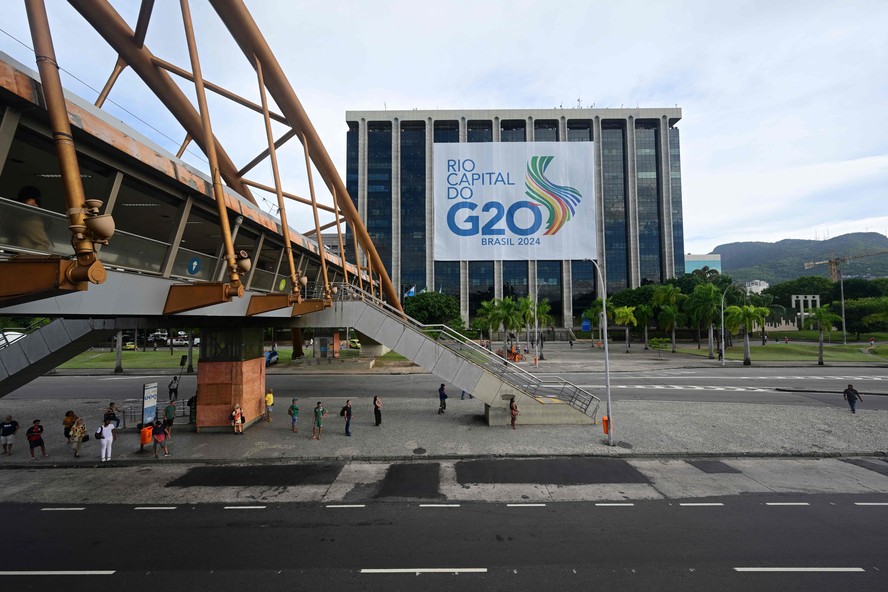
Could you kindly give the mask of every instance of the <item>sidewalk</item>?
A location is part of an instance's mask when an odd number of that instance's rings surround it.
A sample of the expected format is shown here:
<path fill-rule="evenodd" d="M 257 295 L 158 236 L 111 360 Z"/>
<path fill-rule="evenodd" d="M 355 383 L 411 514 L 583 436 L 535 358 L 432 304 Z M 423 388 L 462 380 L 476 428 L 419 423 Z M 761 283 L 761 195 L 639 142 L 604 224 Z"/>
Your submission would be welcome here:
<path fill-rule="evenodd" d="M 171 446 L 172 458 L 155 460 L 151 451 L 140 453 L 136 430 L 121 430 L 114 446 L 114 460 L 128 464 L 184 462 L 213 463 L 255 463 L 336 460 L 398 461 L 437 458 L 588 456 L 625 457 L 746 456 L 843 456 L 888 455 L 888 413 L 867 410 L 865 404 L 853 415 L 844 406 L 832 408 L 782 405 L 778 394 L 770 405 L 613 400 L 615 447 L 607 446 L 601 426 L 521 426 L 516 430 L 483 424 L 484 404 L 451 396 L 446 415 L 437 415 L 437 397 L 384 399 L 383 425 L 375 427 L 371 401 L 352 396 L 355 412 L 351 438 L 345 437 L 339 410 L 346 398 L 332 397 L 322 401 L 329 413 L 322 441 L 310 441 L 310 417 L 314 401 L 303 400 L 298 434 L 292 433 L 284 405 L 279 403 L 273 423 L 258 422 L 250 426 L 243 437 L 227 433 L 193 433 L 183 417 L 176 418 Z M 91 433 L 100 422 L 103 402 L 97 399 L 67 400 L 0 400 L 0 416 L 11 414 L 21 424 L 11 456 L 0 456 L 0 466 L 30 467 L 93 465 L 98 462 L 98 446 L 93 439 L 83 447 L 80 459 L 75 459 L 62 434 L 61 419 L 69 408 L 84 418 Z M 640 372 L 721 366 L 716 360 L 640 351 L 627 355 L 624 350 L 611 354 L 612 372 Z M 576 344 L 572 349 L 547 346 L 551 358 L 541 362 L 538 373 L 603 372 L 603 352 Z M 416 368 L 369 367 L 369 360 L 294 367 L 272 367 L 270 374 L 376 374 L 425 372 Z M 44 437 L 50 457 L 31 461 L 24 433 L 35 417 L 41 419 L 46 430 Z M 292 393 L 277 392 L 280 402 L 288 401 Z M 814 362 L 792 365 L 799 368 L 817 366 Z M 773 365 L 753 362 L 755 366 Z"/>

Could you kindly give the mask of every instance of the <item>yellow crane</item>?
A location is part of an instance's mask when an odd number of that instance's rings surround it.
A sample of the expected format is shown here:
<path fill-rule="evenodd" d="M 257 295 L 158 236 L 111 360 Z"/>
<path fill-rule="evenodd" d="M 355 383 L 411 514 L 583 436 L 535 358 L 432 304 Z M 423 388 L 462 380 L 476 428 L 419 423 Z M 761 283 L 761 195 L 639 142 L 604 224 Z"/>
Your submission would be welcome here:
<path fill-rule="evenodd" d="M 840 277 L 839 272 L 839 265 L 850 260 L 866 257 L 884 254 L 888 254 L 888 250 L 883 250 L 881 251 L 837 257 L 822 261 L 812 262 L 808 262 L 804 264 L 804 269 L 810 269 L 818 265 L 825 264 L 829 265 L 829 269 L 830 279 L 834 282 L 838 281 Z"/>

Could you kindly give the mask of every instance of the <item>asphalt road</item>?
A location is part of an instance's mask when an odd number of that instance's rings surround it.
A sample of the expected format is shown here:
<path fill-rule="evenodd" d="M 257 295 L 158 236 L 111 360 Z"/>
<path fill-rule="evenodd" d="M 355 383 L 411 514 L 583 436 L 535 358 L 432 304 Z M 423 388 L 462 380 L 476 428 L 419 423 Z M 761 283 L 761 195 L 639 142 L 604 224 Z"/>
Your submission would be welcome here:
<path fill-rule="evenodd" d="M 743 591 L 851 589 L 861 591 L 888 589 L 888 563 L 883 549 L 888 507 L 856 504 L 875 503 L 872 496 L 832 495 L 802 496 L 753 495 L 697 500 L 653 500 L 618 506 L 588 502 L 521 505 L 494 503 L 428 504 L 418 501 L 380 501 L 357 507 L 310 504 L 177 504 L 171 492 L 170 499 L 152 506 L 0 504 L 7 544 L 0 560 L 0 587 L 11 590 L 185 590 L 314 589 L 325 590 L 569 590 L 698 590 Z M 49 574 L 60 571 L 74 572 L 63 576 Z"/>
<path fill-rule="evenodd" d="M 611 373 L 613 399 L 637 400 L 723 402 L 845 407 L 841 392 L 850 382 L 863 394 L 862 408 L 888 411 L 888 396 L 867 396 L 869 392 L 888 395 L 888 377 L 882 368 L 710 368 Z M 321 375 L 315 374 L 268 374 L 267 383 L 280 397 L 296 396 L 309 399 L 339 396 L 367 397 L 376 394 L 386 397 L 414 397 L 425 394 L 434 397 L 440 382 L 436 376 L 426 374 L 390 375 L 356 374 Z M 7 399 L 58 398 L 116 400 L 139 398 L 144 382 L 157 381 L 161 398 L 165 395 L 169 376 L 123 376 L 103 375 L 94 377 L 45 376 L 7 395 Z M 597 373 L 567 373 L 559 376 L 602 396 L 604 389 L 604 375 Z M 180 399 L 186 399 L 196 390 L 196 376 L 184 375 L 179 387 Z M 451 387 L 449 393 L 451 397 L 461 395 Z"/>

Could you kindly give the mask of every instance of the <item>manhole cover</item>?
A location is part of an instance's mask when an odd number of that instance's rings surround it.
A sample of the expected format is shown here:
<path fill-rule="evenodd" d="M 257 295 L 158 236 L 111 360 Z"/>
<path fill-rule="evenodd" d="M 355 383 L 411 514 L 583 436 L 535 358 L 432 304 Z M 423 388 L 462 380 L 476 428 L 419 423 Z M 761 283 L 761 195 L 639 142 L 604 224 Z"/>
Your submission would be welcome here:
<path fill-rule="evenodd" d="M 427 452 L 426 449 L 422 448 L 417 448 L 413 450 L 414 455 L 415 454 L 424 454 Z"/>

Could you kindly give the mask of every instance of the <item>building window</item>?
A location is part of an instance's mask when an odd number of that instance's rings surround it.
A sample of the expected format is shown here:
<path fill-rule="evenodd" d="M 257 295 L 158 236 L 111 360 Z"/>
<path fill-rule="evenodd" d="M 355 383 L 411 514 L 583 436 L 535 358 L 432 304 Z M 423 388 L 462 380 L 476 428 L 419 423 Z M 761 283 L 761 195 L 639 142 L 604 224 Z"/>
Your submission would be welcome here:
<path fill-rule="evenodd" d="M 562 322 L 563 318 L 563 299 L 562 288 L 563 284 L 562 271 L 562 265 L 561 261 L 550 260 L 546 261 L 541 260 L 537 262 L 537 275 L 538 295 L 539 301 L 547 299 L 551 307 L 550 313 L 554 319 L 551 324 L 555 326 L 563 326 Z"/>
<path fill-rule="evenodd" d="M 392 233 L 391 221 L 392 217 L 392 124 L 388 122 L 370 122 L 368 126 L 367 175 L 367 229 L 375 247 L 390 276 L 391 275 Z"/>
<path fill-rule="evenodd" d="M 588 260 L 573 260 L 571 264 L 572 294 L 572 303 L 573 315 L 572 326 L 577 326 L 581 325 L 583 312 L 589 308 L 597 297 L 595 292 L 597 276 L 592 262 Z"/>
<path fill-rule="evenodd" d="M 434 261 L 434 289 L 439 292 L 456 297 L 458 300 L 460 297 L 460 261 Z"/>
<path fill-rule="evenodd" d="M 501 142 L 526 142 L 526 122 L 523 120 L 503 120 L 501 123 Z"/>
<path fill-rule="evenodd" d="M 680 137 L 678 128 L 672 128 L 668 129 L 669 139 L 670 180 L 672 209 L 672 227 L 675 276 L 681 275 L 685 267 L 682 200 L 680 154 Z"/>
<path fill-rule="evenodd" d="M 567 141 L 592 141 L 593 137 L 593 129 L 591 120 L 568 120 L 567 125 Z"/>
<path fill-rule="evenodd" d="M 528 295 L 528 265 L 526 261 L 503 261 L 503 297 L 511 297 L 516 300 L 520 298 Z"/>
<path fill-rule="evenodd" d="M 604 238 L 606 270 L 607 293 L 612 294 L 628 287 L 629 254 L 628 250 L 629 238 L 626 211 L 627 192 L 626 187 L 625 128 L 625 120 L 602 122 L 600 151 L 602 155 Z"/>
<path fill-rule="evenodd" d="M 482 302 L 488 301 L 494 299 L 494 265 L 493 261 L 469 261 L 469 311 L 470 319 L 475 317 Z"/>
<path fill-rule="evenodd" d="M 558 121 L 554 120 L 536 120 L 534 123 L 534 140 L 538 142 L 555 142 L 559 141 L 559 132 Z"/>
<path fill-rule="evenodd" d="M 488 120 L 483 121 L 468 121 L 466 126 L 467 134 L 467 142 L 493 142 L 492 121 Z"/>
<path fill-rule="evenodd" d="M 639 254 L 639 266 L 642 284 L 654 283 L 659 284 L 663 280 L 661 261 L 661 222 L 659 181 L 660 173 L 659 169 L 658 146 L 659 134 L 657 121 L 637 120 L 635 134 L 636 142 L 637 206 Z"/>
<path fill-rule="evenodd" d="M 356 122 L 348 122 L 347 145 L 346 188 L 353 203 L 357 211 L 358 208 L 359 180 L 359 124 Z M 346 259 L 353 262 L 357 261 L 354 245 L 353 231 L 350 224 L 346 224 L 346 243 L 345 247 L 346 255 Z"/>
<path fill-rule="evenodd" d="M 426 156 L 425 123 L 421 121 L 413 122 L 401 122 L 400 141 L 400 191 L 401 217 L 400 240 L 400 263 L 401 281 L 408 291 L 412 286 L 417 286 L 417 291 L 426 288 L 426 266 L 425 249 L 426 233 L 425 214 Z"/>
<path fill-rule="evenodd" d="M 443 120 L 434 122 L 434 143 L 459 143 L 459 121 L 451 121 Z"/>

